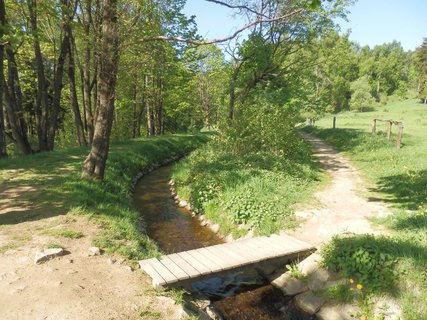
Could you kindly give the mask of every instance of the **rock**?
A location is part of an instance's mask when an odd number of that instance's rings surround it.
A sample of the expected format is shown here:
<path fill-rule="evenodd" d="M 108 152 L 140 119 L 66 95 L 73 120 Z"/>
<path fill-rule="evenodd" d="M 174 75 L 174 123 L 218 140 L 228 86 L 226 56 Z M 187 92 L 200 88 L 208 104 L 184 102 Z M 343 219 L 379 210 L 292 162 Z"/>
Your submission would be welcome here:
<path fill-rule="evenodd" d="M 356 306 L 347 304 L 333 305 L 327 304 L 322 307 L 320 311 L 316 315 L 316 319 L 323 320 L 352 320 L 357 319 L 356 317 L 360 312 L 360 308 Z"/>
<path fill-rule="evenodd" d="M 326 283 L 330 278 L 330 274 L 327 270 L 323 269 L 318 269 L 311 273 L 308 279 L 308 287 L 312 290 L 316 290 L 324 288 Z"/>
<path fill-rule="evenodd" d="M 191 211 L 192 207 L 191 209 L 191 204 L 189 203 L 184 207 L 189 211 Z"/>
<path fill-rule="evenodd" d="M 300 262 L 298 265 L 298 269 L 304 274 L 309 274 L 317 270 L 319 267 L 318 265 L 321 260 L 321 256 L 317 253 L 313 253 L 308 257 Z"/>
<path fill-rule="evenodd" d="M 127 260 L 124 258 L 120 258 L 118 259 L 117 260 L 117 264 L 123 265 L 122 264 Z"/>
<path fill-rule="evenodd" d="M 220 231 L 220 227 L 219 224 L 214 224 L 210 226 L 210 229 L 213 231 L 211 232 L 218 233 Z"/>
<path fill-rule="evenodd" d="M 108 263 L 112 265 L 113 264 L 117 261 L 116 260 L 112 258 L 108 258 L 107 261 Z"/>
<path fill-rule="evenodd" d="M 71 264 L 74 262 L 73 259 L 68 259 L 67 262 Z"/>
<path fill-rule="evenodd" d="M 228 243 L 235 241 L 234 240 L 233 236 L 230 234 L 225 237 L 225 241 Z"/>
<path fill-rule="evenodd" d="M 180 200 L 178 204 L 180 208 L 181 206 L 182 208 L 187 206 L 188 204 L 189 203 L 185 200 Z"/>
<path fill-rule="evenodd" d="M 89 247 L 89 252 L 88 256 L 95 256 L 102 255 L 103 251 L 103 250 L 98 247 L 91 247 L 90 249 Z"/>
<path fill-rule="evenodd" d="M 205 310 L 207 314 L 211 319 L 216 320 L 223 320 L 223 318 L 213 305 L 208 305 Z"/>
<path fill-rule="evenodd" d="M 319 311 L 325 302 L 326 301 L 322 298 L 315 295 L 310 291 L 305 293 L 300 294 L 295 297 L 295 303 L 297 307 L 306 312 L 310 314 L 314 314 Z"/>
<path fill-rule="evenodd" d="M 278 288 L 287 296 L 293 296 L 299 294 L 308 290 L 308 289 L 307 285 L 302 282 L 301 280 L 294 278 L 288 273 L 285 273 L 271 282 L 272 285 Z"/>
<path fill-rule="evenodd" d="M 129 266 L 125 266 L 125 269 L 130 272 L 134 271 L 133 270 L 133 268 Z"/>
<path fill-rule="evenodd" d="M 65 250 L 61 248 L 52 248 L 50 249 L 45 249 L 37 251 L 35 257 L 34 263 L 36 264 L 40 264 L 45 262 L 56 257 L 61 256 L 65 254 Z"/>

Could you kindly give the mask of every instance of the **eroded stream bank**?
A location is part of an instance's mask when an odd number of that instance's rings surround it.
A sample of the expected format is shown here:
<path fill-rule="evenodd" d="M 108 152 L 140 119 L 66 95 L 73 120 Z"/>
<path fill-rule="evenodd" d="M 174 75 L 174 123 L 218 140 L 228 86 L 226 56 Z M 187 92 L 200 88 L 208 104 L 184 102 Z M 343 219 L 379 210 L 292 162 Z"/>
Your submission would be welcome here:
<path fill-rule="evenodd" d="M 171 165 L 160 168 L 150 173 L 139 180 L 135 187 L 134 194 L 134 203 L 143 216 L 147 233 L 151 238 L 155 240 L 166 253 L 173 253 L 218 244 L 224 242 L 220 237 L 207 227 L 202 227 L 197 219 L 193 218 L 188 210 L 177 206 L 170 195 L 169 185 Z M 289 298 L 284 297 L 281 291 L 270 285 L 263 276 L 255 272 L 240 272 L 220 278 L 216 277 L 193 284 L 193 290 L 211 301 L 214 309 L 218 311 L 225 320 L 244 320 L 248 319 L 271 320 L 287 319 L 292 320 L 300 320 L 313 319 L 308 315 L 300 312 L 294 308 Z"/>

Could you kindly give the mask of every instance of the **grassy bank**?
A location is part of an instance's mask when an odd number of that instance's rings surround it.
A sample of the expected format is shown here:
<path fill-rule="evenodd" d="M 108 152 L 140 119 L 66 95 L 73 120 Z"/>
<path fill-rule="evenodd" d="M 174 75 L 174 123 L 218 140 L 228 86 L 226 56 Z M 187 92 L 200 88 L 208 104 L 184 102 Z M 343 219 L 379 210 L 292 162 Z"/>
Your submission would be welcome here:
<path fill-rule="evenodd" d="M 221 146 L 219 141 L 214 141 L 199 149 L 174 167 L 173 176 L 177 186 L 177 191 L 182 198 L 189 199 L 195 211 L 206 215 L 208 219 L 220 225 L 223 234 L 231 234 L 235 237 L 244 236 L 250 228 L 259 234 L 270 234 L 280 229 L 293 226 L 297 223 L 292 214 L 292 209 L 295 204 L 308 199 L 312 194 L 322 177 L 311 157 L 311 148 L 300 139 L 298 150 L 293 157 L 277 156 L 268 152 L 250 152 L 243 155 L 237 155 L 225 150 Z"/>
<path fill-rule="evenodd" d="M 405 319 L 427 319 L 427 174 L 427 141 L 424 136 L 427 125 L 427 107 L 412 100 L 394 103 L 369 112 L 359 113 L 350 112 L 337 115 L 337 129 L 331 129 L 333 117 L 327 117 L 317 122 L 316 127 L 307 129 L 350 157 L 354 165 L 361 169 L 375 196 L 390 204 L 395 212 L 392 216 L 374 221 L 384 225 L 389 229 L 391 236 L 383 238 L 368 238 L 339 239 L 333 244 L 334 248 L 328 248 L 328 254 L 331 265 L 354 265 L 354 270 L 365 263 L 354 255 L 346 254 L 347 258 L 338 262 L 344 251 L 353 248 L 355 243 L 362 244 L 368 252 L 381 252 L 386 254 L 385 258 L 393 266 L 393 261 L 397 261 L 398 278 L 395 287 L 385 282 L 382 271 L 378 277 L 370 280 L 373 288 L 372 292 L 377 296 L 384 293 L 394 296 L 403 310 Z M 403 146 L 400 150 L 396 149 L 395 142 L 386 140 L 386 124 L 379 124 L 377 136 L 370 135 L 371 123 L 373 118 L 399 120 L 404 122 Z M 395 140 L 397 128 L 394 129 L 392 140 Z M 379 261 L 372 261 L 373 265 Z"/>
<path fill-rule="evenodd" d="M 120 253 L 131 259 L 137 259 L 157 254 L 157 246 L 138 231 L 137 224 L 140 215 L 130 203 L 128 197 L 128 191 L 131 180 L 139 172 L 155 163 L 159 163 L 171 157 L 192 151 L 208 140 L 206 135 L 172 135 L 162 137 L 148 138 L 112 143 L 110 154 L 107 165 L 106 176 L 103 182 L 82 180 L 80 176 L 82 163 L 88 152 L 87 148 L 76 148 L 9 159 L 0 159 L 0 187 L 21 189 L 25 188 L 26 195 L 20 200 L 21 205 L 27 205 L 32 209 L 23 215 L 20 211 L 14 211 L 7 214 L 0 215 L 0 225 L 11 225 L 26 221 L 37 220 L 70 213 L 87 215 L 97 223 L 102 225 L 103 231 L 96 240 L 96 244 L 108 251 Z"/>

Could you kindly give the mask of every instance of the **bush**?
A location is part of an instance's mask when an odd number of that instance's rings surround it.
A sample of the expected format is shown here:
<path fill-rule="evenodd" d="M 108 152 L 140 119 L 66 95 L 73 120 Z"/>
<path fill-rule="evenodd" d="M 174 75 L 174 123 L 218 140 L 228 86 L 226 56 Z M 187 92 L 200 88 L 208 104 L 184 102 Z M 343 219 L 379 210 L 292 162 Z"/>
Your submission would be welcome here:
<path fill-rule="evenodd" d="M 346 277 L 354 279 L 368 291 L 386 291 L 393 287 L 397 279 L 396 265 L 397 261 L 390 254 L 392 249 L 383 244 L 390 240 L 386 241 L 385 237 L 376 237 L 372 235 L 357 235 L 355 236 L 336 236 L 327 244 L 322 249 L 321 253 L 323 260 L 323 266 L 329 269 L 342 272 Z"/>

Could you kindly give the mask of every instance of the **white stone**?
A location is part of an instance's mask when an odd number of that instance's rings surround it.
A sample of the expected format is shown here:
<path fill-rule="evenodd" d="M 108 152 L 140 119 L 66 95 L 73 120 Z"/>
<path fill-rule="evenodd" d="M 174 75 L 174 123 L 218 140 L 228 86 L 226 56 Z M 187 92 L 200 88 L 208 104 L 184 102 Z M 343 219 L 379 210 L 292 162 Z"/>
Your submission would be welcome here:
<path fill-rule="evenodd" d="M 98 247 L 92 247 L 90 248 L 89 249 L 89 254 L 87 255 L 92 256 L 97 256 L 102 254 L 104 252 Z"/>
<path fill-rule="evenodd" d="M 293 296 L 299 294 L 308 290 L 308 287 L 301 280 L 294 278 L 288 273 L 285 273 L 280 276 L 272 281 L 271 284 L 276 287 L 280 289 L 286 296 Z"/>
<path fill-rule="evenodd" d="M 318 265 L 321 260 L 321 256 L 317 253 L 313 253 L 308 257 L 300 262 L 298 265 L 298 269 L 304 274 L 308 274 L 312 273 L 318 269 L 319 268 Z"/>
<path fill-rule="evenodd" d="M 116 260 L 112 258 L 108 258 L 107 261 L 109 264 L 113 264 L 117 261 Z"/>
<path fill-rule="evenodd" d="M 218 233 L 220 231 L 220 227 L 219 224 L 214 224 L 210 226 L 210 229 L 213 231 L 211 232 Z"/>
<path fill-rule="evenodd" d="M 53 248 L 49 249 L 45 249 L 37 251 L 35 257 L 34 263 L 36 264 L 40 264 L 56 257 L 64 255 L 65 253 L 64 249 L 60 248 Z"/>
<path fill-rule="evenodd" d="M 189 203 L 185 200 L 180 200 L 178 204 L 180 207 L 186 207 L 188 204 Z"/>

